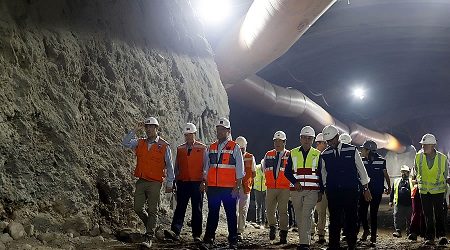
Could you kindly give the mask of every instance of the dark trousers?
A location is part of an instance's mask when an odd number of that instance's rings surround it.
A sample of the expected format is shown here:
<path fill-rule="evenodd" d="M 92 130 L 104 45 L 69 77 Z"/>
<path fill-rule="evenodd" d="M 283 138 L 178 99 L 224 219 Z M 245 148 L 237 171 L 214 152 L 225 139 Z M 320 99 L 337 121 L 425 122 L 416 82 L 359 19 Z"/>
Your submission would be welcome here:
<path fill-rule="evenodd" d="M 221 203 L 223 203 L 226 215 L 228 228 L 228 240 L 231 245 L 231 243 L 236 244 L 237 242 L 237 219 L 236 210 L 237 202 L 236 198 L 232 198 L 232 188 L 216 187 L 208 187 L 207 191 L 208 205 L 209 212 L 208 213 L 206 229 L 204 237 L 206 239 L 214 239 L 219 220 L 219 215 Z"/>
<path fill-rule="evenodd" d="M 297 226 L 296 219 L 295 210 L 294 208 L 291 200 L 289 200 L 288 205 L 288 223 L 289 227 L 295 227 Z"/>
<path fill-rule="evenodd" d="M 369 229 L 368 218 L 367 218 L 369 206 L 370 206 L 370 217 L 371 227 L 370 225 L 371 233 L 371 237 L 372 239 L 376 239 L 377 231 L 377 216 L 379 208 L 380 203 L 382 198 L 382 194 L 372 194 L 372 200 L 369 202 L 365 201 L 365 199 L 363 195 L 360 196 L 359 205 L 359 223 L 362 224 L 364 231 L 368 231 Z"/>
<path fill-rule="evenodd" d="M 264 224 L 266 222 L 266 218 L 265 214 L 266 212 L 265 203 L 266 191 L 262 191 L 254 190 L 256 207 L 256 223 L 260 224 Z"/>
<path fill-rule="evenodd" d="M 340 245 L 340 233 L 343 226 L 342 221 L 343 216 L 345 216 L 345 224 L 348 231 L 346 236 L 348 245 L 350 249 L 354 248 L 356 246 L 357 232 L 357 224 L 358 216 L 357 218 L 359 195 L 360 193 L 355 189 L 337 189 L 333 190 L 327 190 L 327 194 L 329 214 L 329 249 L 339 249 Z"/>
<path fill-rule="evenodd" d="M 420 194 L 422 202 L 422 207 L 425 218 L 426 224 L 426 240 L 432 240 L 436 237 L 445 237 L 445 224 L 444 207 L 443 209 L 444 203 L 444 193 L 435 194 L 431 194 Z"/>
<path fill-rule="evenodd" d="M 423 214 L 421 201 L 420 196 L 417 192 L 414 198 L 412 198 L 412 210 L 411 219 L 410 230 L 409 228 L 410 233 L 423 236 L 425 235 L 426 226 L 425 222 L 425 218 Z"/>
<path fill-rule="evenodd" d="M 202 220 L 203 222 L 202 214 L 203 198 L 203 194 L 200 190 L 200 182 L 188 181 L 177 181 L 177 189 L 176 191 L 177 203 L 172 222 L 171 229 L 175 234 L 179 235 L 183 226 L 185 215 L 189 200 L 191 200 L 192 214 L 191 220 L 192 232 L 193 237 L 200 237 L 202 233 Z"/>

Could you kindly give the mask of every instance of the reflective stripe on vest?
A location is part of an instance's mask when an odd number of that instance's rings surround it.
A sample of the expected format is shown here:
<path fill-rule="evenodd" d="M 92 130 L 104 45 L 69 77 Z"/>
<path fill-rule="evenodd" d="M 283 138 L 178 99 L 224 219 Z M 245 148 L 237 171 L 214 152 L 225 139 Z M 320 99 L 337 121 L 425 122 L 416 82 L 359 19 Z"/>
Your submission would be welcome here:
<path fill-rule="evenodd" d="M 433 194 L 444 193 L 446 190 L 446 181 L 444 177 L 445 164 L 448 158 L 440 152 L 436 151 L 436 155 L 434 159 L 433 165 L 430 169 L 424 155 L 422 150 L 416 154 L 415 161 L 416 166 L 418 171 L 417 176 L 418 186 L 420 194 L 426 194 L 428 193 Z"/>
<path fill-rule="evenodd" d="M 159 138 L 158 142 L 153 143 L 150 147 L 150 149 L 148 149 L 147 139 L 139 139 L 138 144 L 135 151 L 137 158 L 137 162 L 134 174 L 135 177 L 145 179 L 145 180 L 162 182 L 165 176 L 165 155 L 167 148 L 168 143 L 161 138 Z"/>
<path fill-rule="evenodd" d="M 176 163 L 178 168 L 178 173 L 176 177 L 177 180 L 186 181 L 201 181 L 203 177 L 203 172 L 204 154 L 206 149 L 205 145 L 199 142 L 195 141 L 193 145 L 189 154 L 188 153 L 188 149 L 186 143 L 181 145 L 177 147 Z"/>
<path fill-rule="evenodd" d="M 281 159 L 280 167 L 277 178 L 276 180 L 273 173 L 273 169 L 276 168 L 278 163 L 273 163 L 276 165 L 274 166 L 267 166 L 267 159 L 275 159 L 277 154 L 278 154 L 275 150 L 271 150 L 266 153 L 265 158 L 265 166 L 264 172 L 266 179 L 266 184 L 267 188 L 274 189 L 288 189 L 290 188 L 290 184 L 289 180 L 285 177 L 284 173 L 287 162 L 290 152 L 286 149 L 281 157 Z"/>
<path fill-rule="evenodd" d="M 209 150 L 209 159 L 208 182 L 208 186 L 227 187 L 234 187 L 236 183 L 236 161 L 233 155 L 234 149 L 237 144 L 233 141 L 229 140 L 221 152 L 218 152 L 218 142 L 211 144 Z"/>
<path fill-rule="evenodd" d="M 244 192 L 245 194 L 249 194 L 251 190 L 253 182 L 253 175 L 252 177 L 253 171 L 252 172 L 253 164 L 253 155 L 247 152 L 246 152 L 243 157 L 244 163 L 245 175 L 243 178 L 242 183 L 244 188 Z"/>
<path fill-rule="evenodd" d="M 393 201 L 396 206 L 398 203 L 398 193 L 400 181 L 403 179 L 401 178 L 397 178 L 396 180 L 395 178 L 394 185 L 394 199 Z M 411 193 L 411 196 L 413 192 L 413 188 L 414 188 L 412 183 L 412 179 L 410 178 L 409 177 L 409 181 Z"/>
<path fill-rule="evenodd" d="M 265 175 L 262 171 L 261 166 L 259 163 L 256 167 L 256 175 L 254 179 L 254 183 L 253 188 L 254 189 L 258 191 L 266 191 L 267 189 Z"/>
<path fill-rule="evenodd" d="M 290 151 L 292 160 L 293 166 L 294 177 L 299 180 L 302 187 L 306 190 L 319 190 L 320 188 L 319 184 L 320 180 L 318 175 L 317 175 L 320 151 L 314 148 L 310 148 L 307 155 L 306 160 L 303 158 L 303 154 L 300 147 L 298 147 Z M 294 184 L 290 183 L 291 190 L 294 190 Z"/>

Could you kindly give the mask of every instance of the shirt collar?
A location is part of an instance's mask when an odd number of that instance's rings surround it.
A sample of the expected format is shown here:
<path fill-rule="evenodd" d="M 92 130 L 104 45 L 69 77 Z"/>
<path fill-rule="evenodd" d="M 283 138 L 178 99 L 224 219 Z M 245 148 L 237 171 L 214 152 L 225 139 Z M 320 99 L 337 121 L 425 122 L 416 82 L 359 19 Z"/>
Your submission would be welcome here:
<path fill-rule="evenodd" d="M 161 137 L 157 136 L 154 141 L 151 141 L 147 138 L 148 143 L 153 144 L 154 143 L 158 143 L 158 142 L 160 138 Z"/>

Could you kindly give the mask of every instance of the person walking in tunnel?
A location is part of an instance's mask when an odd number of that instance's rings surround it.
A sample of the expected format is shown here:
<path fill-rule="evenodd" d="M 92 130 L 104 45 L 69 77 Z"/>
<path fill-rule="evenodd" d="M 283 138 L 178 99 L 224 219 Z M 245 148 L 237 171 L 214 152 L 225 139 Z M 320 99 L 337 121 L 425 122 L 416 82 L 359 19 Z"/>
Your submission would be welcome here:
<path fill-rule="evenodd" d="M 263 165 L 264 160 L 262 159 L 260 164 L 256 165 L 256 175 L 254 179 L 254 183 L 253 188 L 255 196 L 256 210 L 256 219 L 257 227 L 258 229 L 263 228 L 264 228 L 266 220 L 266 210 L 265 203 L 266 191 L 267 189 L 265 176 L 261 166 Z"/>
<path fill-rule="evenodd" d="M 443 208 L 444 204 L 444 196 L 446 191 L 448 179 L 448 164 L 446 155 L 436 150 L 436 146 L 437 142 L 435 136 L 431 134 L 425 134 L 420 142 L 423 148 L 416 153 L 413 175 L 413 179 L 417 180 L 424 215 L 426 223 L 426 228 L 425 245 L 434 245 L 435 241 L 435 238 L 439 238 L 438 245 L 445 245 L 449 243 L 446 237 L 444 215 L 445 208 Z"/>
<path fill-rule="evenodd" d="M 300 146 L 291 150 L 286 167 L 285 174 L 286 178 L 291 182 L 291 198 L 296 214 L 296 219 L 298 227 L 299 241 L 299 247 L 296 249 L 310 249 L 311 239 L 311 221 L 314 208 L 317 202 L 320 202 L 322 198 L 323 187 L 321 187 L 320 173 L 318 168 L 320 153 L 320 151 L 312 147 L 315 135 L 315 131 L 311 126 L 306 126 L 301 129 L 300 136 Z"/>
<path fill-rule="evenodd" d="M 269 237 L 270 241 L 274 241 L 276 237 L 276 207 L 277 209 L 279 218 L 280 238 L 280 244 L 287 244 L 288 224 L 288 204 L 290 192 L 290 181 L 285 177 L 284 172 L 290 152 L 285 149 L 286 143 L 286 134 L 282 131 L 276 131 L 273 137 L 274 148 L 265 154 L 262 168 L 265 174 L 267 187 L 266 202 L 268 224 L 270 228 Z"/>
<path fill-rule="evenodd" d="M 411 179 L 412 184 L 413 184 L 411 193 L 412 207 L 411 221 L 409 227 L 409 232 L 408 239 L 413 241 L 417 241 L 417 236 L 425 237 L 426 229 L 425 217 L 423 213 L 421 200 L 420 198 L 420 194 L 418 190 L 418 186 L 416 180 Z"/>
<path fill-rule="evenodd" d="M 412 201 L 411 197 L 413 188 L 413 184 L 410 178 L 410 169 L 407 165 L 403 165 L 400 170 L 401 170 L 401 178 L 395 179 L 390 196 L 390 200 L 389 204 L 391 207 L 394 206 L 394 214 L 393 212 L 394 220 L 394 226 L 395 230 L 393 233 L 393 237 L 399 238 L 402 236 L 401 231 L 405 224 L 406 226 L 405 232 L 408 236 L 411 216 L 411 211 Z"/>
<path fill-rule="evenodd" d="M 160 192 L 164 179 L 166 183 L 165 193 L 171 193 L 173 190 L 174 172 L 173 168 L 171 152 L 168 142 L 158 135 L 159 124 L 156 118 L 150 117 L 143 122 L 139 122 L 135 129 L 131 130 L 123 139 L 123 146 L 134 150 L 137 158 L 137 162 L 134 174 L 138 179 L 135 186 L 134 201 L 134 209 L 137 214 L 144 224 L 146 229 L 145 238 L 143 245 L 144 247 L 151 248 L 157 222 L 158 218 L 158 210 L 160 202 Z M 136 133 L 145 128 L 146 138 L 136 138 Z M 145 203 L 147 207 L 145 211 Z"/>
<path fill-rule="evenodd" d="M 352 140 L 351 136 L 347 133 L 343 133 L 341 134 L 340 134 L 339 138 L 339 142 L 347 144 L 351 144 Z"/>
<path fill-rule="evenodd" d="M 327 213 L 328 201 L 326 197 L 326 195 L 322 195 L 322 196 L 321 200 L 317 203 L 315 207 L 315 211 L 317 212 L 317 225 L 316 227 L 313 220 L 312 225 L 312 237 L 315 232 L 315 229 L 317 229 L 318 239 L 315 243 L 322 244 L 326 243 L 325 234 L 325 229 L 327 218 Z M 322 152 L 326 149 L 327 145 L 326 141 L 323 138 L 323 133 L 318 133 L 315 139 L 316 144 L 315 148 L 321 152 Z"/>
<path fill-rule="evenodd" d="M 361 155 L 365 168 L 370 179 L 370 183 L 368 185 L 372 198 L 370 202 L 366 201 L 363 195 L 360 196 L 359 211 L 359 221 L 362 225 L 364 230 L 360 241 L 366 241 L 370 233 L 370 246 L 374 247 L 376 242 L 377 234 L 377 222 L 379 206 L 381 202 L 382 196 L 385 191 L 384 183 L 386 180 L 387 186 L 386 194 L 389 194 L 391 190 L 390 179 L 386 167 L 386 160 L 376 153 L 377 145 L 373 140 L 366 140 L 361 147 Z M 370 205 L 370 220 L 371 224 L 369 228 L 367 217 L 369 207 Z"/>
<path fill-rule="evenodd" d="M 253 184 L 253 180 L 256 175 L 256 168 L 255 159 L 253 155 L 247 151 L 247 141 L 245 137 L 239 135 L 235 141 L 239 146 L 243 156 L 245 175 L 242 181 L 242 186 L 239 191 L 238 204 L 238 240 L 242 240 L 242 233 L 244 232 L 247 215 L 249 207 L 250 199 L 250 194 Z"/>
<path fill-rule="evenodd" d="M 203 240 L 206 247 L 211 247 L 214 243 L 216 230 L 218 226 L 220 207 L 223 203 L 227 219 L 229 248 L 236 249 L 238 240 L 237 229 L 237 217 L 236 213 L 237 199 L 240 190 L 242 186 L 242 180 L 245 175 L 242 153 L 237 143 L 231 139 L 231 130 L 230 121 L 226 118 L 220 118 L 216 126 L 217 141 L 211 144 L 208 151 L 208 160 L 205 165 L 203 173 L 203 180 L 200 186 L 200 190 L 207 193 L 208 205 L 208 214 L 206 228 Z"/>
<path fill-rule="evenodd" d="M 192 235 L 195 242 L 200 242 L 200 237 L 202 233 L 202 223 L 203 219 L 202 215 L 203 199 L 203 192 L 200 191 L 200 184 L 203 178 L 203 174 L 204 162 L 207 157 L 206 145 L 195 139 L 196 137 L 197 127 L 192 123 L 187 123 L 183 130 L 185 142 L 177 147 L 177 153 L 175 163 L 176 195 L 177 199 L 177 204 L 174 213 L 170 231 L 164 231 L 165 236 L 174 240 L 179 240 L 179 236 L 184 223 L 185 215 L 189 200 L 191 201 L 192 215 L 191 219 Z"/>
<path fill-rule="evenodd" d="M 322 159 L 320 162 L 321 176 L 328 200 L 328 207 L 330 215 L 329 236 L 329 249 L 340 249 L 340 234 L 342 226 L 342 216 L 345 215 L 348 230 L 347 241 L 349 249 L 355 249 L 357 236 L 357 218 L 359 194 L 359 182 L 362 186 L 365 200 L 369 202 L 372 198 L 368 186 L 370 179 L 367 173 L 361 158 L 355 146 L 339 142 L 339 130 L 333 125 L 328 125 L 322 131 L 324 139 L 327 141 L 328 146 L 321 154 Z"/>

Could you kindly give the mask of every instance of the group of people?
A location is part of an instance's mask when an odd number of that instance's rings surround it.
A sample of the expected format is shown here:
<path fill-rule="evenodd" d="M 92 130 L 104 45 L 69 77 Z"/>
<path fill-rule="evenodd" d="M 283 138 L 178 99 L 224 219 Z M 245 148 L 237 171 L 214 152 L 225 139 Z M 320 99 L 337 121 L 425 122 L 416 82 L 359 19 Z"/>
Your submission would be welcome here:
<path fill-rule="evenodd" d="M 288 226 L 288 202 L 292 202 L 298 228 L 299 242 L 298 249 L 309 249 L 314 228 L 314 209 L 318 215 L 317 231 L 319 238 L 318 243 L 325 243 L 325 229 L 327 209 L 329 213 L 328 249 L 340 249 L 341 230 L 350 249 L 355 249 L 360 225 L 364 228 L 361 240 L 366 240 L 369 235 L 371 244 L 375 246 L 377 234 L 377 214 L 383 193 L 390 193 L 394 208 L 395 236 L 400 236 L 401 224 L 407 221 L 408 207 L 404 198 L 404 186 L 408 187 L 410 197 L 419 194 L 426 225 L 426 243 L 433 244 L 435 237 L 442 237 L 438 243 L 445 243 L 444 208 L 444 195 L 447 185 L 448 165 L 446 156 L 435 149 L 436 141 L 433 135 L 426 134 L 421 142 L 423 149 L 417 153 L 416 162 L 410 178 L 406 166 L 402 167 L 402 178 L 395 180 L 391 191 L 390 179 L 386 170 L 386 161 L 376 152 L 377 146 L 374 141 L 367 140 L 359 149 L 351 143 L 351 136 L 344 134 L 340 135 L 338 128 L 329 124 L 317 135 L 312 127 L 306 126 L 300 130 L 299 146 L 291 150 L 286 149 L 286 134 L 282 131 L 276 131 L 272 139 L 274 148 L 266 153 L 260 165 L 256 166 L 255 157 L 247 151 L 247 140 L 242 136 L 232 139 L 230 121 L 226 118 L 220 118 L 216 125 L 217 140 L 208 146 L 198 141 L 196 137 L 197 127 L 189 122 L 184 127 L 185 143 L 177 147 L 177 154 L 173 165 L 169 143 L 158 135 L 159 124 L 156 118 L 149 117 L 126 135 L 123 141 L 123 145 L 134 150 L 137 157 L 137 164 L 134 174 L 138 179 L 134 196 L 134 209 L 146 228 L 144 247 L 150 248 L 155 232 L 161 187 L 165 181 L 165 193 L 176 192 L 177 203 L 170 230 L 164 230 L 165 236 L 174 240 L 179 240 L 189 200 L 191 201 L 192 213 L 191 223 L 193 240 L 208 248 L 213 246 L 219 221 L 220 207 L 224 207 L 227 222 L 229 248 L 236 249 L 244 231 L 251 193 L 254 189 L 257 223 L 264 225 L 266 218 L 269 229 L 269 239 L 272 243 L 277 237 L 278 228 L 279 243 L 287 244 Z M 208 212 L 205 232 L 202 240 L 202 209 L 204 192 L 207 196 Z M 144 129 L 147 137 L 136 139 L 136 131 Z M 370 227 L 366 217 L 370 206 Z M 387 188 L 383 185 L 386 180 Z"/>

